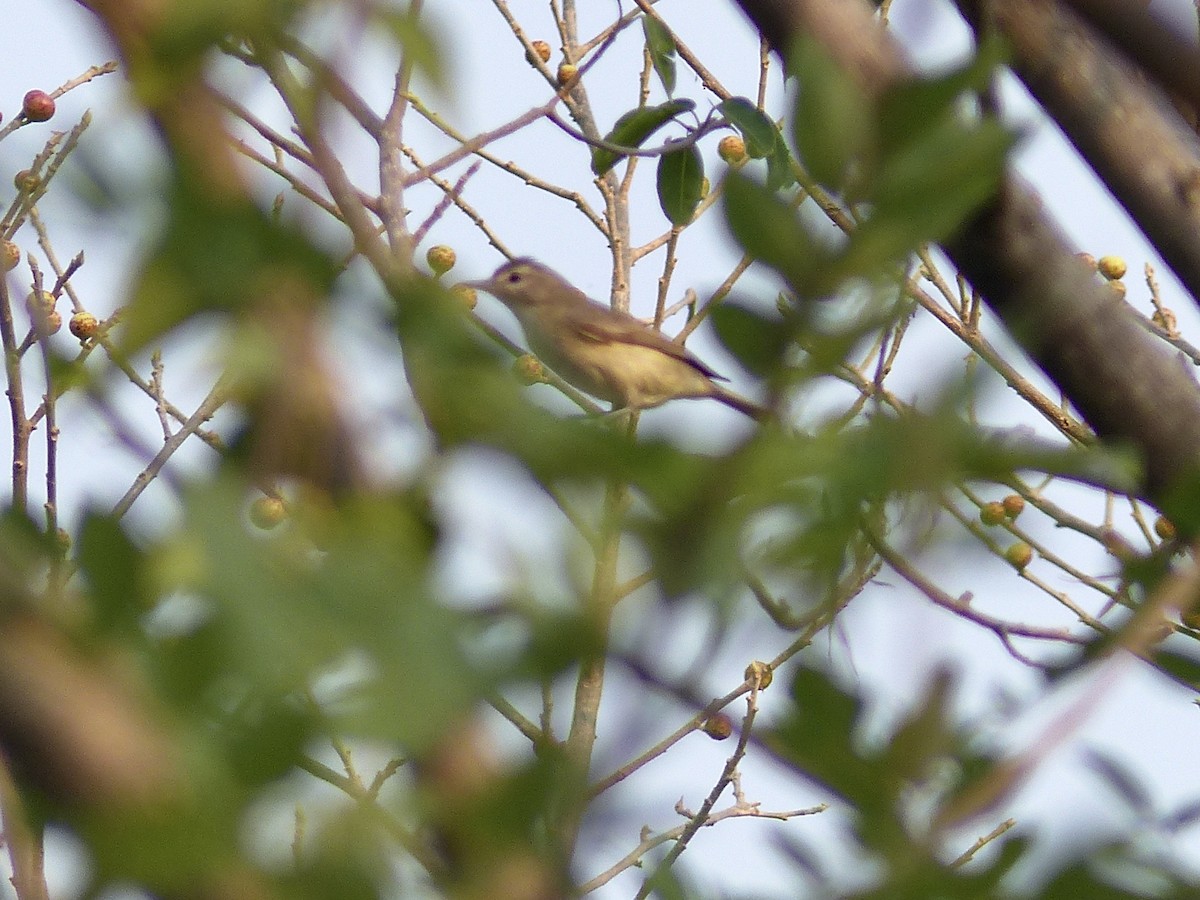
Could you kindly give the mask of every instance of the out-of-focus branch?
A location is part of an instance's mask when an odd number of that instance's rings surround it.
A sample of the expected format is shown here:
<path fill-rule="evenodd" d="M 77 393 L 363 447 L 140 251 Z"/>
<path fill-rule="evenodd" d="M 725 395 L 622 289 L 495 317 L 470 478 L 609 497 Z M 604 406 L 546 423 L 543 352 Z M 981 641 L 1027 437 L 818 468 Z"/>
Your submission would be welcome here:
<path fill-rule="evenodd" d="M 83 656 L 51 627 L 29 616 L 7 616 L 0 643 L 0 750 L 17 776 L 35 782 L 47 795 L 70 807 L 123 808 L 168 804 L 179 799 L 185 786 L 182 756 L 163 728 L 142 707 L 136 692 L 123 683 L 116 673 Z"/>
<path fill-rule="evenodd" d="M 1077 17 L 1066 3 L 1023 0 L 957 0 L 957 5 L 978 34 L 998 29 L 1013 52 L 1012 68 L 1153 243 L 1194 297 L 1200 297 L 1200 243 L 1194 238 L 1200 231 L 1200 151 L 1195 134 L 1179 117 L 1166 98 L 1147 80 L 1143 71 L 1118 52 L 1088 24 Z M 1200 59 L 1194 47 L 1181 47 L 1178 51 L 1193 62 L 1186 70 L 1193 73 Z M 1144 13 L 1131 17 L 1135 21 L 1147 18 Z"/>
<path fill-rule="evenodd" d="M 1006 177 L 995 197 L 944 246 L 961 273 L 978 289 L 1022 346 L 1065 393 L 1101 437 L 1138 447 L 1145 465 L 1145 485 L 1152 499 L 1167 507 L 1180 500 L 1186 477 L 1200 469 L 1200 388 L 1153 337 L 1138 326 L 1130 312 L 1077 258 L 1034 194 L 1018 178 Z M 900 49 L 874 21 L 869 4 L 842 0 L 738 0 L 741 6 L 776 49 L 785 48 L 801 33 L 821 41 L 827 52 L 857 79 L 863 91 L 876 96 L 909 75 Z"/>
<path fill-rule="evenodd" d="M 1082 16 L 1172 95 L 1173 100 L 1187 108 L 1182 111 L 1194 127 L 1200 108 L 1200 69 L 1197 65 L 1197 48 L 1195 42 L 1188 40 L 1161 22 L 1148 10 L 1149 0 L 1065 0 Z"/>

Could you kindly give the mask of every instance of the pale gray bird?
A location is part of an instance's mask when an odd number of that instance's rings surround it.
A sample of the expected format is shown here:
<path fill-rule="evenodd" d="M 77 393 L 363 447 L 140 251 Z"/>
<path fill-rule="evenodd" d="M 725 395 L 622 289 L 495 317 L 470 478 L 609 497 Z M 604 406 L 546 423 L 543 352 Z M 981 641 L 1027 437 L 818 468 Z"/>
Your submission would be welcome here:
<path fill-rule="evenodd" d="M 524 257 L 503 264 L 489 280 L 467 283 L 500 299 L 517 316 L 532 351 L 565 380 L 581 390 L 622 407 L 649 409 L 675 398 L 713 398 L 761 422 L 772 417 L 768 410 L 716 383 L 722 377 L 683 347 L 634 317 L 593 301 L 550 269 Z"/>

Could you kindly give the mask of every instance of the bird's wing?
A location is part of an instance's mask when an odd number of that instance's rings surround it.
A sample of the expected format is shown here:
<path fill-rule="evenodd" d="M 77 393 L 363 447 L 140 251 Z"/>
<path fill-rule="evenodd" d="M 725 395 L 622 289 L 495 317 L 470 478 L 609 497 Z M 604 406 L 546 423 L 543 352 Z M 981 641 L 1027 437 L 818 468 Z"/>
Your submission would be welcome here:
<path fill-rule="evenodd" d="M 581 317 L 577 324 L 577 333 L 599 343 L 613 341 L 636 344 L 652 348 L 686 363 L 710 379 L 726 380 L 685 348 L 631 315 L 606 307 L 589 299 L 588 304 L 602 315 Z"/>

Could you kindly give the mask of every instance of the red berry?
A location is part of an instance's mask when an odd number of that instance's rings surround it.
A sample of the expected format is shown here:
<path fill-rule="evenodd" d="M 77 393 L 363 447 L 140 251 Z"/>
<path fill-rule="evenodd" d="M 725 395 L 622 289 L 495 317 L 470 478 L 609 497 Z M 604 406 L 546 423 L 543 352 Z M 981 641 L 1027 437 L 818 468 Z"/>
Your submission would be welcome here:
<path fill-rule="evenodd" d="M 22 111 L 25 118 L 31 122 L 43 122 L 49 120 L 54 115 L 56 106 L 54 99 L 44 91 L 38 90 L 31 90 L 24 97 Z"/>

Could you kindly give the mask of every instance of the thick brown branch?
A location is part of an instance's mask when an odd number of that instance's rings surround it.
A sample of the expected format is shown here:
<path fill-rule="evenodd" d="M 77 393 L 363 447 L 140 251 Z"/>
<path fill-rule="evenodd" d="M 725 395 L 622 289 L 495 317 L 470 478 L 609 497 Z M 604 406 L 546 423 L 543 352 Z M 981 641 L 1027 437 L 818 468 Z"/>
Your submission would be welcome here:
<path fill-rule="evenodd" d="M 1101 437 L 1131 444 L 1141 450 L 1148 493 L 1160 505 L 1172 506 L 1182 500 L 1183 487 L 1200 467 L 1200 391 L 1192 378 L 1135 322 L 1127 307 L 1113 299 L 1079 260 L 1033 194 L 1018 179 L 1005 178 L 995 198 L 945 245 L 957 269 L 978 289 L 1020 343 L 1071 400 Z M 849 0 L 738 0 L 774 48 L 786 47 L 800 32 L 822 41 L 828 54 L 859 79 L 862 89 L 877 94 L 908 74 L 901 51 L 872 19 L 868 4 Z"/>
<path fill-rule="evenodd" d="M 960 9 L 979 35 L 993 28 L 1002 33 L 1013 52 L 1012 68 L 1153 243 L 1194 297 L 1200 297 L 1200 243 L 1194 238 L 1200 231 L 1200 147 L 1195 136 L 1143 73 L 1062 3 L 1025 0 L 957 0 Z M 1186 55 L 1196 61 L 1194 47 Z"/>

